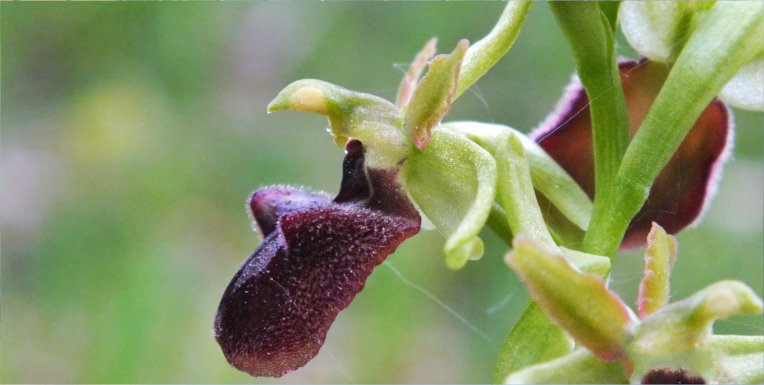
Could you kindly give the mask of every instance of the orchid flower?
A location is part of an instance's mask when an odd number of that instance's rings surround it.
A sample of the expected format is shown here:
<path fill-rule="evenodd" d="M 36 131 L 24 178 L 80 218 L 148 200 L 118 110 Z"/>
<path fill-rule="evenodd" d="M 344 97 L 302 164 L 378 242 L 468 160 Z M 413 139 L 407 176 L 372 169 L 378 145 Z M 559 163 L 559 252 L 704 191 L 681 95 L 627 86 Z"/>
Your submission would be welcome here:
<path fill-rule="evenodd" d="M 725 79 L 764 52 L 764 42 L 754 34 L 764 26 L 755 16 L 764 12 L 760 5 L 746 20 L 744 33 L 729 32 L 731 19 L 747 12 L 748 6 L 712 6 L 678 55 L 667 56 L 676 66 L 645 60 L 616 62 L 611 24 L 598 3 L 551 3 L 578 59 L 578 74 L 555 112 L 530 137 L 508 126 L 475 122 L 442 122 L 452 103 L 512 46 L 531 2 L 509 2 L 492 32 L 472 45 L 462 39 L 449 54 L 435 55 L 435 39 L 429 41 L 415 58 L 399 86 L 395 102 L 319 80 L 303 78 L 286 86 L 268 106 L 268 111 L 295 110 L 326 115 L 335 144 L 346 148 L 341 189 L 335 198 L 290 187 L 276 186 L 260 189 L 250 197 L 249 209 L 263 241 L 241 268 L 224 292 L 215 321 L 215 336 L 230 364 L 254 376 L 280 376 L 302 366 L 317 354 L 335 317 L 363 287 L 367 277 L 400 243 L 420 230 L 420 220 L 433 225 L 445 238 L 443 250 L 447 267 L 457 270 L 485 253 L 479 232 L 488 225 L 514 249 L 505 260 L 527 286 L 533 298 L 505 342 L 496 373 L 498 381 L 584 382 L 747 381 L 758 378 L 761 368 L 752 362 L 764 349 L 761 338 L 711 336 L 711 324 L 716 318 L 761 312 L 761 300 L 746 286 L 733 280 L 716 283 L 686 299 L 668 305 L 668 276 L 675 257 L 675 241 L 661 226 L 674 233 L 695 222 L 707 205 L 732 141 L 732 119 L 728 107 L 712 97 Z M 645 272 L 637 312 L 632 311 L 605 283 L 618 244 L 625 248 L 643 245 L 647 244 Z M 725 32 L 729 50 L 757 49 L 727 63 L 702 45 L 713 32 Z M 702 91 L 699 97 L 681 101 L 676 112 L 669 98 L 687 82 Z M 722 75 L 692 67 L 707 57 Z M 707 12 L 704 6 L 682 13 L 683 17 Z"/>

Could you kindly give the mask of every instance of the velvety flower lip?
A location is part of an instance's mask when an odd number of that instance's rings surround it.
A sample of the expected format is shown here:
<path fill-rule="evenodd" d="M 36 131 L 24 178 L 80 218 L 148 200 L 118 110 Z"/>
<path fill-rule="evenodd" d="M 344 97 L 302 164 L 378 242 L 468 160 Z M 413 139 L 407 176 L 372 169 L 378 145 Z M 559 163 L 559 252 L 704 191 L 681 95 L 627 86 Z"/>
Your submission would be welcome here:
<path fill-rule="evenodd" d="M 656 179 L 646 203 L 632 221 L 620 246 L 624 249 L 643 246 L 653 222 L 657 222 L 672 235 L 698 220 L 715 191 L 723 164 L 730 152 L 733 139 L 732 121 L 729 110 L 723 102 L 715 98 L 700 116 L 673 157 Z M 589 100 L 579 80 L 575 78 L 567 88 L 563 98 L 554 112 L 531 135 L 581 186 L 591 198 L 594 194 L 594 174 L 591 121 L 589 110 Z M 666 65 L 643 59 L 639 61 L 625 60 L 618 64 L 630 119 L 631 136 L 635 134 L 658 94 L 669 70 Z"/>
<path fill-rule="evenodd" d="M 289 187 L 277 186 L 260 189 L 251 196 L 249 204 L 253 217 L 264 240 L 235 275 L 222 297 L 215 320 L 214 334 L 227 359 L 233 366 L 254 376 L 279 377 L 304 365 L 317 354 L 335 317 L 363 287 L 368 276 L 401 242 L 417 233 L 420 227 L 420 216 L 397 182 L 397 169 L 376 169 L 364 167 L 363 147 L 360 141 L 352 140 L 347 143 L 347 154 L 343 163 L 343 176 L 340 191 L 335 199 Z"/>

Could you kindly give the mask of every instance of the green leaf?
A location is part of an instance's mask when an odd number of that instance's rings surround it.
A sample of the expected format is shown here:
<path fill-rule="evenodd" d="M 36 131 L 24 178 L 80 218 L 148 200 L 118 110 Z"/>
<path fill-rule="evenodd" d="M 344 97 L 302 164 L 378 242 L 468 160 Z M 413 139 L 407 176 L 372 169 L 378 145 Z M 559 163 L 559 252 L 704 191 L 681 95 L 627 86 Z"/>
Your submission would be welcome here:
<path fill-rule="evenodd" d="M 477 143 L 496 157 L 497 145 L 510 134 L 514 135 L 521 141 L 530 170 L 533 186 L 553 203 L 565 217 L 584 230 L 588 227 L 592 206 L 592 202 L 578 183 L 569 176 L 565 170 L 561 167 L 537 144 L 525 135 L 507 126 L 501 125 L 470 121 L 456 121 L 442 124 L 442 127 L 450 131 L 464 136 Z"/>
<path fill-rule="evenodd" d="M 531 366 L 522 369 L 509 375 L 502 383 L 509 384 L 627 384 L 629 380 L 624 376 L 622 365 L 616 361 L 603 361 L 595 357 L 587 349 L 577 349 L 571 353 L 554 360 Z"/>
<path fill-rule="evenodd" d="M 407 106 L 415 89 L 422 71 L 430 60 L 435 54 L 436 50 L 437 38 L 431 38 L 416 56 L 414 60 L 410 65 L 408 70 L 401 81 L 396 98 L 396 106 L 401 107 Z"/>
<path fill-rule="evenodd" d="M 628 356 L 634 364 L 634 372 L 631 377 L 632 381 L 638 381 L 651 369 L 663 367 L 669 363 L 675 368 L 685 368 L 691 374 L 710 378 L 713 373 L 715 356 L 712 345 L 708 343 L 712 332 L 712 324 L 716 319 L 745 314 L 760 314 L 762 310 L 762 301 L 749 287 L 739 281 L 721 281 L 711 285 L 687 298 L 670 304 L 644 319 L 636 329 L 628 348 Z"/>
<path fill-rule="evenodd" d="M 561 357 L 571 352 L 575 346 L 573 340 L 553 323 L 544 313 L 535 302 L 530 301 L 526 306 L 517 322 L 504 342 L 494 369 L 493 383 L 504 383 L 509 374 L 534 364 L 545 362 Z"/>
<path fill-rule="evenodd" d="M 478 234 L 484 226 L 492 208 L 496 190 L 496 164 L 488 152 L 467 139 L 437 128 L 433 132 L 432 139 L 425 151 L 413 150 L 404 164 L 401 171 L 408 192 L 421 210 L 447 239 L 444 249 L 447 266 L 453 269 L 461 268 L 468 260 L 480 258 L 483 253 L 483 243 Z"/>
<path fill-rule="evenodd" d="M 602 278 L 598 276 L 581 272 L 568 263 L 562 255 L 543 249 L 531 240 L 521 236 L 515 236 L 514 249 L 504 260 L 518 275 L 528 289 L 532 297 L 548 316 L 596 356 L 604 360 L 614 360 L 624 357 L 626 344 L 630 334 L 630 330 L 636 322 L 636 318 L 631 311 L 618 296 L 608 290 Z"/>
<path fill-rule="evenodd" d="M 448 55 L 439 55 L 431 60 L 427 72 L 420 82 L 413 94 L 406 110 L 405 127 L 417 147 L 422 150 L 427 146 L 431 138 L 431 131 L 449 110 L 457 86 L 462 60 L 469 45 L 467 41 L 463 39 L 457 45 L 453 52 Z"/>
<path fill-rule="evenodd" d="M 638 313 L 640 318 L 644 318 L 658 310 L 667 304 L 669 299 L 669 285 L 670 273 L 673 267 L 676 257 L 677 244 L 675 237 L 667 234 L 664 229 L 654 222 L 652 228 L 648 236 L 647 245 L 644 256 L 645 263 L 644 276 L 639 285 L 638 306 Z"/>
<path fill-rule="evenodd" d="M 293 110 L 317 113 L 327 116 L 335 143 L 339 146 L 344 146 L 350 136 L 359 140 L 364 144 L 367 166 L 375 168 L 388 168 L 396 166 L 407 156 L 410 142 L 402 130 L 402 118 L 400 110 L 388 101 L 373 95 L 352 91 L 324 81 L 312 79 L 303 79 L 294 82 L 285 87 L 268 106 L 268 113 L 283 110 Z"/>
<path fill-rule="evenodd" d="M 520 31 L 529 9 L 533 2 L 527 1 L 510 0 L 492 29 L 488 34 L 469 48 L 462 64 L 462 71 L 459 81 L 458 88 L 454 96 L 454 100 L 458 97 L 481 77 L 507 53 L 514 43 Z"/>

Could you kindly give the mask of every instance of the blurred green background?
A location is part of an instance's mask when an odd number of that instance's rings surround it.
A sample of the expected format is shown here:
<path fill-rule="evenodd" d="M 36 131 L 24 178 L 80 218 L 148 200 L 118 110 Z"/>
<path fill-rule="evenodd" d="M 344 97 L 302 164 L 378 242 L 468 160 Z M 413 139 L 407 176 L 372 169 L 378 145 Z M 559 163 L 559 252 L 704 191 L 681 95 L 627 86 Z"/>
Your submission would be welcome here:
<path fill-rule="evenodd" d="M 3 3 L 1 7 L 2 133 L 0 218 L 2 227 L 2 306 L 0 374 L 1 382 L 198 383 L 270 382 L 274 379 L 254 379 L 228 366 L 210 332 L 221 294 L 237 269 L 259 242 L 244 211 L 244 200 L 254 188 L 278 182 L 334 192 L 338 189 L 342 152 L 325 132 L 326 120 L 321 116 L 289 112 L 266 116 L 265 105 L 284 85 L 299 78 L 318 78 L 393 100 L 400 77 L 413 56 L 431 36 L 439 37 L 439 51 L 449 51 L 462 36 L 474 42 L 488 31 L 502 9 L 502 3 L 273 3 Z M 399 273 L 385 265 L 378 267 L 354 302 L 338 317 L 320 354 L 307 366 L 275 382 L 426 382 L 488 382 L 500 344 L 528 297 L 501 259 L 507 248 L 486 230 L 487 255 L 458 272 L 446 270 L 441 252 L 443 238 L 428 230 L 403 244 L 389 260 Z M 762 164 L 763 114 L 737 111 L 736 148 L 716 198 L 702 224 L 679 235 L 680 250 L 672 287 L 673 298 L 680 298 L 718 279 L 741 279 L 763 294 Z M 452 108 L 448 119 L 470 119 L 503 123 L 529 131 L 553 108 L 575 65 L 546 4 L 535 4 L 514 49 Z M 621 256 L 612 279 L 613 287 L 633 303 L 642 268 L 641 249 Z M 716 325 L 721 333 L 762 334 L 762 317 L 739 317 Z M 634 56 L 622 38 L 618 53 Z"/>

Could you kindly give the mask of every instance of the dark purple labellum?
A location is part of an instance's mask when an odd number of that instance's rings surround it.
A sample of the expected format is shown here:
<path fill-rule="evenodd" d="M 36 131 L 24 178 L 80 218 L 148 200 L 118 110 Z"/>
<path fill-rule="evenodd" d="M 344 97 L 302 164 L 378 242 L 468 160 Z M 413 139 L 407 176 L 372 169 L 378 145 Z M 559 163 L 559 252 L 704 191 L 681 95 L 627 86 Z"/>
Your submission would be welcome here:
<path fill-rule="evenodd" d="M 236 274 L 223 295 L 215 320 L 214 332 L 217 340 L 231 365 L 254 376 L 279 377 L 304 365 L 317 354 L 334 319 L 363 287 L 368 276 L 403 241 L 419 231 L 420 216 L 396 181 L 397 170 L 366 169 L 363 163 L 363 148 L 359 141 L 350 141 L 347 146 L 347 155 L 343 164 L 343 178 L 339 195 L 334 199 L 293 188 L 278 186 L 260 189 L 251 196 L 249 205 L 260 232 L 266 238 Z"/>
<path fill-rule="evenodd" d="M 669 368 L 663 368 L 659 369 L 654 369 L 648 372 L 642 379 L 641 384 L 706 384 L 705 379 L 699 376 L 691 376 L 685 369 L 673 370 Z"/>
<path fill-rule="evenodd" d="M 655 180 L 646 203 L 630 224 L 621 247 L 630 248 L 643 246 L 653 222 L 660 224 L 668 232 L 673 234 L 693 223 L 700 217 L 709 199 L 713 195 L 721 170 L 721 165 L 729 151 L 732 134 L 731 121 L 727 107 L 719 99 L 714 99 L 700 116 L 672 158 Z M 576 80 L 567 89 L 561 105 L 532 135 L 536 140 L 581 186 L 592 198 L 594 194 L 594 168 L 591 121 L 588 98 L 581 84 Z M 658 94 L 670 70 L 664 64 L 651 62 L 644 59 L 640 61 L 624 61 L 619 64 L 620 74 L 630 120 L 630 130 L 633 137 Z"/>

